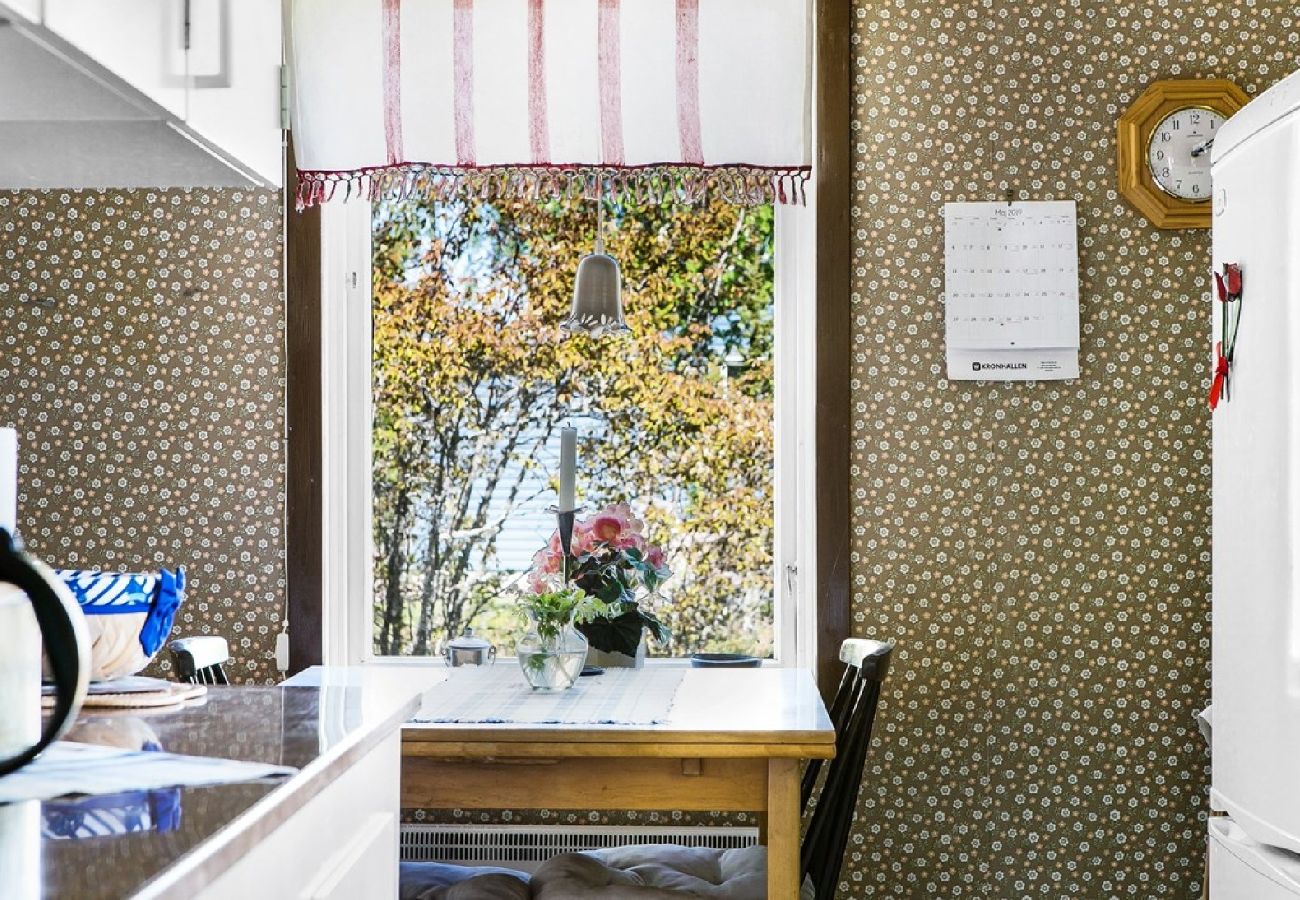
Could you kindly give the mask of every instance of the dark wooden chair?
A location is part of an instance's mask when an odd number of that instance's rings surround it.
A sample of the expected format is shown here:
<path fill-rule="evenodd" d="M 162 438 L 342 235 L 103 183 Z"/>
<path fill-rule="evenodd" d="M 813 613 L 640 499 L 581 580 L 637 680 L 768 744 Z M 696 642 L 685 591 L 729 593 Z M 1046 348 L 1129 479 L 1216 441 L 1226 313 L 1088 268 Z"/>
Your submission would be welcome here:
<path fill-rule="evenodd" d="M 168 648 L 178 680 L 194 684 L 225 685 L 229 683 L 224 668 L 230 660 L 228 643 L 224 638 L 217 636 L 199 636 L 176 639 L 169 644 Z"/>
<path fill-rule="evenodd" d="M 826 779 L 801 846 L 802 873 L 813 883 L 816 898 L 830 898 L 834 896 L 851 829 L 880 695 L 894 645 L 873 640 L 849 639 L 841 644 L 840 658 L 846 667 L 829 712 L 836 731 L 836 755 L 827 768 Z M 812 760 L 804 773 L 801 796 L 805 814 L 814 794 L 822 764 L 822 760 Z"/>

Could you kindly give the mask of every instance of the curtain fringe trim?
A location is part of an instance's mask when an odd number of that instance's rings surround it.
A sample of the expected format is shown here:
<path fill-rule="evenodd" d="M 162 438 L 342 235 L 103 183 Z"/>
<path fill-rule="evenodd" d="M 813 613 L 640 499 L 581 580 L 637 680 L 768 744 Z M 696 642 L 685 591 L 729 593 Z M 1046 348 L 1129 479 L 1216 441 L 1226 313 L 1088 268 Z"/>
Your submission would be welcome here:
<path fill-rule="evenodd" d="M 806 190 L 811 168 L 772 168 L 738 165 L 709 167 L 668 165 L 637 167 L 530 167 L 508 166 L 467 169 L 406 164 L 391 167 L 346 171 L 299 171 L 295 206 L 300 211 L 336 198 L 364 197 L 372 201 L 420 196 L 438 200 L 479 199 L 596 198 L 603 183 L 604 193 L 633 201 L 651 203 L 678 200 L 697 205 L 716 198 L 738 205 L 750 206 L 771 203 L 806 205 Z"/>

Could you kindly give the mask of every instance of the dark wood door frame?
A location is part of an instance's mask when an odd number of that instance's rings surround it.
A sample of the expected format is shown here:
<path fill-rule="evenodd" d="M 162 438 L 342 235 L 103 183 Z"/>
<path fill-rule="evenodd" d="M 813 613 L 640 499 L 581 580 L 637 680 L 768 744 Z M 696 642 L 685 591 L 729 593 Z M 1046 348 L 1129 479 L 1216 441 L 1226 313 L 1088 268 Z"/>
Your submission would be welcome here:
<path fill-rule="evenodd" d="M 288 591 L 290 673 L 295 673 L 323 661 L 322 435 L 321 356 L 321 291 L 322 287 L 321 214 L 319 206 L 299 212 L 294 207 L 296 172 L 291 139 L 288 144 L 284 193 L 286 317 L 286 575 Z"/>
<path fill-rule="evenodd" d="M 816 371 L 815 377 L 816 555 L 815 573 L 817 670 L 818 684 L 828 703 L 839 681 L 841 666 L 838 661 L 839 644 L 850 634 L 851 579 L 851 445 L 852 435 L 850 381 L 852 334 L 851 303 L 851 225 L 850 221 L 852 149 L 851 0 L 816 0 L 814 115 Z"/>

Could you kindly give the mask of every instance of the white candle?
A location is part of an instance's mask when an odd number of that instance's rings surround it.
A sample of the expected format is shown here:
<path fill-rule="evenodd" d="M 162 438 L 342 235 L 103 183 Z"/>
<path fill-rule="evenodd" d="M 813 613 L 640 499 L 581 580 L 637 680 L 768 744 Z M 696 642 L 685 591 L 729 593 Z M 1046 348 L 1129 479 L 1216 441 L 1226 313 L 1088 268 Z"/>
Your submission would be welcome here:
<path fill-rule="evenodd" d="M 5 897 L 17 900 L 35 900 L 42 895 L 41 806 L 40 801 L 27 801 L 0 806 L 0 872 L 4 872 L 5 886 Z"/>
<path fill-rule="evenodd" d="M 8 758 L 36 743 L 41 731 L 41 635 L 31 602 L 21 590 L 8 584 L 0 584 L 0 635 L 4 635 L 5 650 L 0 656 L 0 759 Z"/>
<path fill-rule="evenodd" d="M 16 429 L 11 428 L 0 428 L 0 527 L 8 530 L 11 534 L 16 530 L 17 520 L 18 460 L 17 455 L 18 449 Z"/>
<path fill-rule="evenodd" d="M 561 431 L 559 505 L 559 511 L 564 512 L 575 510 L 576 433 L 576 429 L 571 427 L 564 427 Z"/>

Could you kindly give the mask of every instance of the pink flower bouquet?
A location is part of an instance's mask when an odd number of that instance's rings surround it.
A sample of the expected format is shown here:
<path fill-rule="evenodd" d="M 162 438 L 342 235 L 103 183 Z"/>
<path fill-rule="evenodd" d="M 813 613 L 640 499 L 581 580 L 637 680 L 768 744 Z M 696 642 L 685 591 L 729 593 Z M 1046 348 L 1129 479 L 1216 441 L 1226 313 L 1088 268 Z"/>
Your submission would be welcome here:
<path fill-rule="evenodd" d="M 528 579 L 530 589 L 537 595 L 553 588 L 554 583 L 565 578 L 586 592 L 610 605 L 608 616 L 584 623 L 579 628 L 597 650 L 636 655 L 643 629 L 648 629 L 657 642 L 664 643 L 670 638 L 670 630 L 652 614 L 639 606 L 638 597 L 643 592 L 652 593 L 671 575 L 662 548 L 647 541 L 643 534 L 643 524 L 625 502 L 608 506 L 589 518 L 575 521 L 571 545 L 571 555 L 566 562 L 558 531 L 553 533 L 547 545 L 535 555 Z"/>

